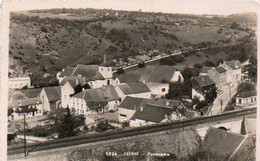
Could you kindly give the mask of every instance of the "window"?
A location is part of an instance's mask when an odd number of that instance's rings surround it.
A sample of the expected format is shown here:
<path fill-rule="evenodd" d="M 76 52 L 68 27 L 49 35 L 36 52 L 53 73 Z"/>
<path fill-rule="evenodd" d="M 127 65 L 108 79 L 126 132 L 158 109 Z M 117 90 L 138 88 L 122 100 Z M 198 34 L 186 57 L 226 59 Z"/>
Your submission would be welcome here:
<path fill-rule="evenodd" d="M 254 100 L 256 101 L 256 96 Z"/>
<path fill-rule="evenodd" d="M 239 99 L 239 104 L 241 104 L 242 103 L 242 99 Z"/>
<path fill-rule="evenodd" d="M 253 102 L 253 98 L 251 98 L 251 104 Z"/>
<path fill-rule="evenodd" d="M 162 92 L 165 92 L 167 90 L 164 88 L 162 88 Z"/>
<path fill-rule="evenodd" d="M 126 115 L 122 114 L 119 115 L 122 117 L 126 117 Z"/>

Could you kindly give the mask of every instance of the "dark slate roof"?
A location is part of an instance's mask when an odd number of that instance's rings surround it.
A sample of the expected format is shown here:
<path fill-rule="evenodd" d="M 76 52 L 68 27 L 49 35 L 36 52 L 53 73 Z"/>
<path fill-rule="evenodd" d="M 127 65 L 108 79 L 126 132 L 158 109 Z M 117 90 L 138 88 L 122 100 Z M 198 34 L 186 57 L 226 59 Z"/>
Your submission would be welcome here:
<path fill-rule="evenodd" d="M 139 81 L 143 81 L 147 83 L 148 82 L 155 82 L 159 83 L 163 80 L 166 80 L 170 82 L 176 70 L 177 69 L 173 66 L 147 66 L 143 72 L 139 80 Z"/>
<path fill-rule="evenodd" d="M 156 99 L 152 99 L 147 102 L 147 104 L 159 106 L 170 108 L 176 110 L 179 106 L 183 105 L 181 101 L 174 100 L 164 99 L 158 98 L 154 98 Z"/>
<path fill-rule="evenodd" d="M 139 98 L 127 96 L 118 107 L 132 110 L 136 110 L 137 109 L 146 102 L 147 102 L 148 99 L 143 98 Z"/>
<path fill-rule="evenodd" d="M 71 76 L 74 69 L 74 67 L 67 67 L 63 69 L 65 70 L 61 72 L 60 76 L 62 77 L 67 76 Z"/>
<path fill-rule="evenodd" d="M 68 76 L 70 77 L 66 77 L 61 81 L 60 86 L 64 86 L 68 81 L 73 88 L 77 85 L 79 84 L 83 85 L 86 84 L 86 79 L 83 77 L 78 77 Z"/>
<path fill-rule="evenodd" d="M 201 87 L 205 87 L 208 86 L 213 85 L 216 83 L 214 81 L 207 76 L 196 76 L 198 77 L 193 77 L 193 82 L 196 82 L 197 85 Z"/>
<path fill-rule="evenodd" d="M 202 68 L 200 73 L 209 73 L 207 72 L 213 68 L 214 67 L 204 67 Z"/>
<path fill-rule="evenodd" d="M 86 78 L 88 80 L 86 81 L 99 80 L 103 80 L 105 79 L 99 71 L 99 66 L 97 65 L 85 65 L 79 64 L 75 67 L 69 67 L 65 68 L 63 72 L 61 72 L 60 76 L 62 77 L 67 76 L 65 77 L 71 76 L 75 76 L 73 77 L 77 76 L 76 77 L 80 75 L 81 76 Z"/>
<path fill-rule="evenodd" d="M 43 88 L 45 91 L 49 101 L 57 101 L 61 99 L 61 90 L 60 86 L 52 86 L 50 87 L 45 87 Z"/>
<path fill-rule="evenodd" d="M 241 68 L 241 63 L 237 60 L 233 60 L 231 61 L 227 61 L 223 63 L 225 63 L 230 67 L 233 69 Z"/>
<path fill-rule="evenodd" d="M 99 66 L 97 65 L 84 65 L 78 64 L 75 68 L 71 76 L 77 76 L 81 75 L 81 76 L 86 78 L 88 81 L 97 80 L 103 80 L 105 79 L 101 74 L 99 71 Z"/>
<path fill-rule="evenodd" d="M 158 123 L 164 120 L 166 115 L 168 115 L 168 116 L 174 112 L 174 110 L 172 109 L 159 106 L 151 105 L 147 104 L 142 107 L 139 108 L 135 113 L 131 119 L 132 120 L 138 119 L 153 122 Z"/>
<path fill-rule="evenodd" d="M 35 98 L 40 96 L 40 91 L 41 93 L 42 88 L 29 88 L 27 89 L 17 89 L 13 91 L 10 90 L 9 92 L 9 96 L 12 96 L 15 101 L 16 99 L 16 97 L 22 96 L 24 98 Z"/>
<path fill-rule="evenodd" d="M 151 92 L 149 88 L 148 88 L 146 84 L 142 83 L 124 83 L 126 84 L 121 84 L 117 86 L 122 90 L 122 92 L 126 95 L 133 94 L 142 93 Z"/>
<path fill-rule="evenodd" d="M 226 72 L 226 69 L 222 67 L 217 67 L 215 68 L 219 73 L 223 73 Z"/>
<path fill-rule="evenodd" d="M 73 96 L 74 97 L 83 99 L 87 102 L 102 102 L 107 101 L 118 100 L 120 98 L 117 93 L 114 87 L 110 85 L 111 86 L 106 86 L 99 88 L 91 89 L 87 89 Z"/>
<path fill-rule="evenodd" d="M 239 93 L 237 97 L 245 98 L 248 97 L 256 96 L 257 94 L 256 90 L 251 91 L 243 92 Z"/>
<path fill-rule="evenodd" d="M 41 100 L 38 98 L 25 98 L 27 99 L 14 100 L 13 102 L 9 102 L 8 105 L 8 107 L 16 107 L 23 106 L 32 105 L 41 104 Z"/>
<path fill-rule="evenodd" d="M 141 76 L 141 73 L 125 73 L 117 76 L 120 81 L 120 83 L 134 83 L 138 82 Z"/>
<path fill-rule="evenodd" d="M 218 155 L 228 156 L 232 155 L 237 148 L 238 148 L 241 143 L 245 138 L 245 136 L 239 134 L 233 133 L 223 130 L 211 127 L 210 127 L 205 137 L 205 140 L 203 141 L 202 146 L 204 150 L 208 150 L 213 153 L 215 153 Z"/>

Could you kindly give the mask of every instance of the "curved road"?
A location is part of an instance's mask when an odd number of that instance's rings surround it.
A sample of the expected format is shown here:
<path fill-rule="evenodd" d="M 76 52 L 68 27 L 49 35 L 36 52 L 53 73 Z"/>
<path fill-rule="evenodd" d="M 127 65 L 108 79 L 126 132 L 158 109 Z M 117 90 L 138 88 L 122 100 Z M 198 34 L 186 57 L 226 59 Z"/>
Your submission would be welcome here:
<path fill-rule="evenodd" d="M 213 115 L 221 113 L 225 110 L 225 108 L 230 100 L 235 95 L 237 91 L 237 85 L 234 85 L 236 86 L 230 88 L 230 90 L 228 87 L 226 91 L 216 98 L 214 102 L 213 101 L 213 105 L 210 112 L 209 111 L 209 115 Z M 231 94 L 231 98 L 230 97 Z"/>

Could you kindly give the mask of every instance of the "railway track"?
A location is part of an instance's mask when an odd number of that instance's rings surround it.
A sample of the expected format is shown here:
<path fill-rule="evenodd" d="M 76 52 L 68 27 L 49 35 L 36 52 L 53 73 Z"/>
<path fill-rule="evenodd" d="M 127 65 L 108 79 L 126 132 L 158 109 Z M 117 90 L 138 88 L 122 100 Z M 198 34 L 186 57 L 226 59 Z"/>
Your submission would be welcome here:
<path fill-rule="evenodd" d="M 252 114 L 256 114 L 256 107 L 246 109 L 228 112 L 217 115 L 208 116 L 204 116 L 196 118 L 185 120 L 178 121 L 167 123 L 158 124 L 147 126 L 128 129 L 122 129 L 109 132 L 106 132 L 98 134 L 83 136 L 79 136 L 62 139 L 59 139 L 45 142 L 37 144 L 27 145 L 27 151 L 32 152 L 47 150 L 58 148 L 66 147 L 83 144 L 104 141 L 121 138 L 134 136 L 151 133 L 174 129 L 182 128 L 207 123 L 226 120 L 233 118 L 244 116 Z M 20 146 L 16 147 L 8 148 L 8 155 L 12 155 L 22 153 L 24 153 L 24 146 Z"/>

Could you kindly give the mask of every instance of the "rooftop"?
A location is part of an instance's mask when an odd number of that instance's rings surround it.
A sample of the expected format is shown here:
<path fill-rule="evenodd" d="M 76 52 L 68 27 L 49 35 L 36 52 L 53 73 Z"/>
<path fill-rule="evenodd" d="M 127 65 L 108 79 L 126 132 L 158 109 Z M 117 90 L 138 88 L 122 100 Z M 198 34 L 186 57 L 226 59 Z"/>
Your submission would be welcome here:
<path fill-rule="evenodd" d="M 135 94 L 142 93 L 151 92 L 147 85 L 143 83 L 126 83 L 122 84 L 118 85 L 118 86 L 125 95 Z"/>
<path fill-rule="evenodd" d="M 52 101 L 57 101 L 61 99 L 61 87 L 59 86 L 52 86 L 50 87 L 43 87 L 43 88 L 45 91 L 49 101 L 51 102 Z"/>
<path fill-rule="evenodd" d="M 150 66 L 146 66 L 139 80 L 139 81 L 146 82 L 154 82 L 161 83 L 162 80 L 168 80 L 166 81 L 170 82 L 176 70 L 177 69 L 173 66 L 159 65 L 161 66 L 154 66 L 148 65 Z"/>
<path fill-rule="evenodd" d="M 148 121 L 152 122 L 159 123 L 165 119 L 166 115 L 168 116 L 175 111 L 172 109 L 159 106 L 147 104 L 138 109 L 135 113 L 131 119 L 131 120 L 135 120 L 136 119 Z"/>
<path fill-rule="evenodd" d="M 207 76 L 196 76 L 198 77 L 193 77 L 193 82 L 196 82 L 197 85 L 201 87 L 203 87 L 210 86 L 215 84 L 215 82 Z"/>
<path fill-rule="evenodd" d="M 215 153 L 219 155 L 227 156 L 231 156 L 240 145 L 245 138 L 245 136 L 238 134 L 215 128 L 211 127 L 210 127 L 207 132 L 205 139 L 202 144 L 202 146 L 204 150 L 208 150 L 213 153 Z"/>
<path fill-rule="evenodd" d="M 221 67 L 217 67 L 215 68 L 219 73 L 223 73 L 227 71 L 225 68 Z"/>
<path fill-rule="evenodd" d="M 73 96 L 73 97 L 78 98 L 84 99 L 87 103 L 90 102 L 104 102 L 108 101 L 117 100 L 120 98 L 117 93 L 114 87 L 110 85 L 111 86 L 106 86 L 99 88 L 91 89 L 87 89 Z"/>
<path fill-rule="evenodd" d="M 257 95 L 257 94 L 256 90 L 252 90 L 254 91 L 248 91 L 239 93 L 237 97 L 244 98 L 255 96 Z"/>

